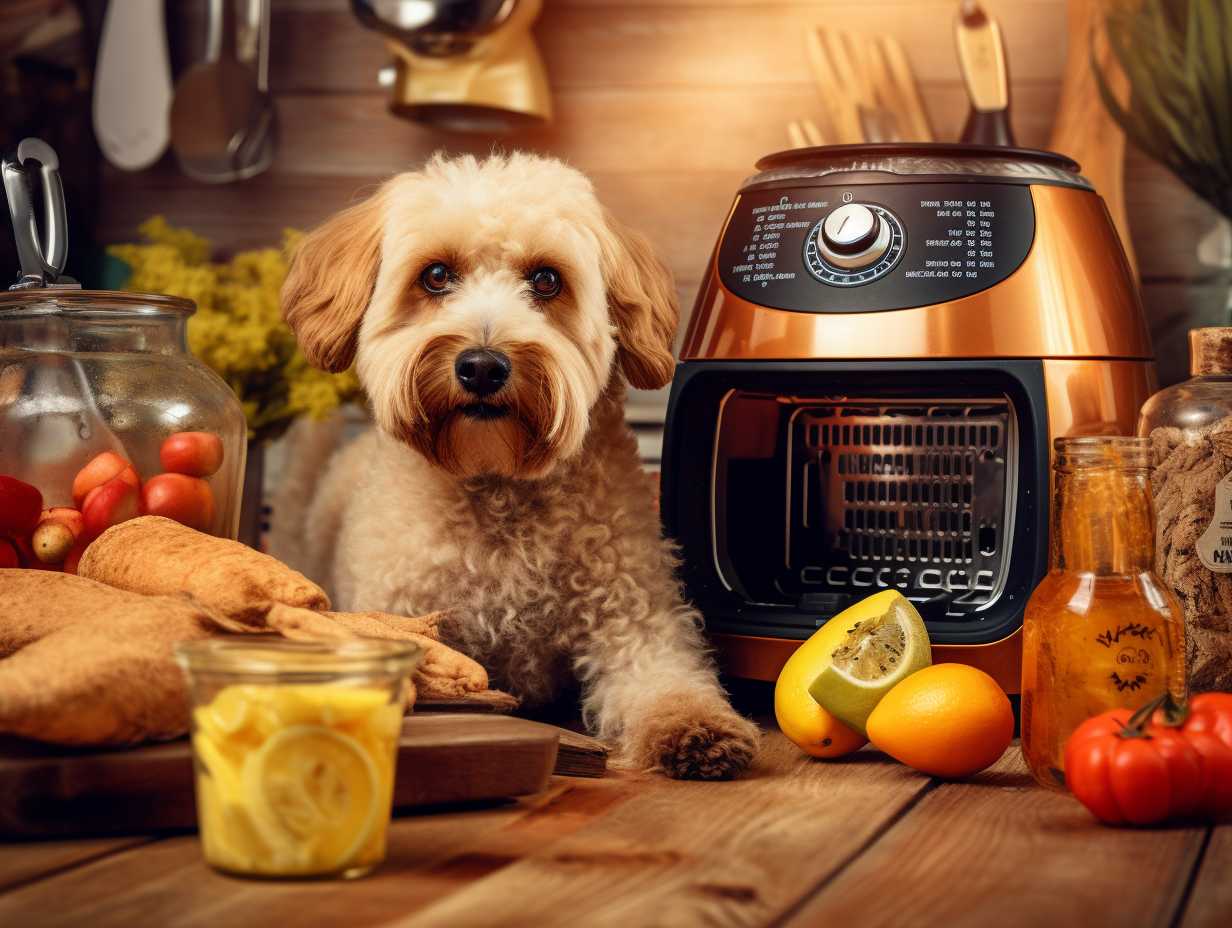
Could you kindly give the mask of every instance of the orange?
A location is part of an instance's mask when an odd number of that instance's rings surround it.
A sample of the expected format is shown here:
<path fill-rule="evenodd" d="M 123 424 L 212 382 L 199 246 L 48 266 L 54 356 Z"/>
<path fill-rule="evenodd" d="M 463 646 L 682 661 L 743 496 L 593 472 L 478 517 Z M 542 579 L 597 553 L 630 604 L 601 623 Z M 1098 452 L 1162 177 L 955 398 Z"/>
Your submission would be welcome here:
<path fill-rule="evenodd" d="M 949 663 L 933 665 L 918 671 L 897 684 L 881 700 L 868 718 L 867 733 L 872 744 L 897 760 L 925 773 L 947 778 L 957 778 L 971 775 L 991 765 L 1001 757 L 1013 738 L 1014 716 L 1008 698 L 990 675 L 966 665 Z"/>

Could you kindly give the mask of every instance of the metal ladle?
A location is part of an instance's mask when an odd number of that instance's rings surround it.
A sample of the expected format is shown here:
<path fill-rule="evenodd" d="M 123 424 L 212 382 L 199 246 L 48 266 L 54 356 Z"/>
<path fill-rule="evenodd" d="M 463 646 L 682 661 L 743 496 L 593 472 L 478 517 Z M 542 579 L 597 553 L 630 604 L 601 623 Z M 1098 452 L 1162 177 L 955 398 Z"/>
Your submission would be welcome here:
<path fill-rule="evenodd" d="M 205 61 L 190 68 L 179 80 L 170 112 L 171 144 L 183 172 L 191 178 L 209 183 L 223 183 L 248 178 L 265 170 L 272 163 L 275 133 L 274 107 L 268 91 L 269 0 L 251 0 L 249 19 L 257 24 L 256 71 L 238 58 L 234 0 L 210 0 Z"/>

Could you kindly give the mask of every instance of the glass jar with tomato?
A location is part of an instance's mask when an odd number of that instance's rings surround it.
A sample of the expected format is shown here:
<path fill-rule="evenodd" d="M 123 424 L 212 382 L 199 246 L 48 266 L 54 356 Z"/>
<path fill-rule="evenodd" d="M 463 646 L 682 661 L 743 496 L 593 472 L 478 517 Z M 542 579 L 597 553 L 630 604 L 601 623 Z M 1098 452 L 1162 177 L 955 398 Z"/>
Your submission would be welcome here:
<path fill-rule="evenodd" d="M 20 279 L 6 292 L 0 292 L 0 565 L 72 570 L 86 543 L 112 525 L 141 514 L 165 516 L 207 533 L 235 538 L 238 528 L 247 434 L 244 412 L 228 384 L 188 352 L 186 325 L 196 306 L 188 300 L 159 295 L 85 290 L 62 272 L 66 252 L 64 206 L 53 150 L 36 139 L 27 139 L 0 166 L 21 260 Z M 30 198 L 36 167 L 45 199 L 41 238 Z"/>
<path fill-rule="evenodd" d="M 1179 701 L 1185 696 L 1184 629 L 1179 602 L 1154 573 L 1154 524 L 1149 487 L 1149 445 L 1144 439 L 1102 436 L 1058 439 L 1055 444 L 1050 570 L 1027 604 L 1023 627 L 1022 744 L 1025 760 L 1037 782 L 1054 789 L 1064 789 L 1064 750 L 1067 739 L 1084 720 L 1113 708 L 1133 709 L 1167 692 Z"/>

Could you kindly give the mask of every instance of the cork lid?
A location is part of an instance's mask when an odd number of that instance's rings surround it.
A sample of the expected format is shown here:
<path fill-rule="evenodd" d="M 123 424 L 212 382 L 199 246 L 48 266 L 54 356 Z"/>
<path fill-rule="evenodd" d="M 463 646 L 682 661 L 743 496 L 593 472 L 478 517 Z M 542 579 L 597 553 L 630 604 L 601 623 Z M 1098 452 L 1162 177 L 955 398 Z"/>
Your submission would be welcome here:
<path fill-rule="evenodd" d="M 1190 350 L 1190 371 L 1193 376 L 1232 373 L 1232 327 L 1207 327 L 1189 330 Z"/>

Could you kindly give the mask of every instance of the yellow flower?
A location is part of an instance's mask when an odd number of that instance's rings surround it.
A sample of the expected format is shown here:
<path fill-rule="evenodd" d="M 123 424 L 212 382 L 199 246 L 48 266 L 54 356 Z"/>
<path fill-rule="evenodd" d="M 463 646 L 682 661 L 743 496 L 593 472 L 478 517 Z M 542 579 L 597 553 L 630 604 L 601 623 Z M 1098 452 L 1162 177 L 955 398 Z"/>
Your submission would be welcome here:
<path fill-rule="evenodd" d="M 323 417 L 344 403 L 360 398 L 361 390 L 353 371 L 331 374 L 311 367 L 298 349 L 294 336 L 281 317 L 279 292 L 287 271 L 287 257 L 302 234 L 294 230 L 285 230 L 283 248 L 267 248 L 237 253 L 227 262 L 211 262 L 211 242 L 188 230 L 172 227 L 162 216 L 153 216 L 138 228 L 146 243 L 111 246 L 108 250 L 132 270 L 125 286 L 130 290 L 170 294 L 195 301 L 198 310 L 188 324 L 188 343 L 193 354 L 219 374 L 238 395 L 248 420 L 250 438 L 265 440 L 279 436 L 299 414 Z"/>

